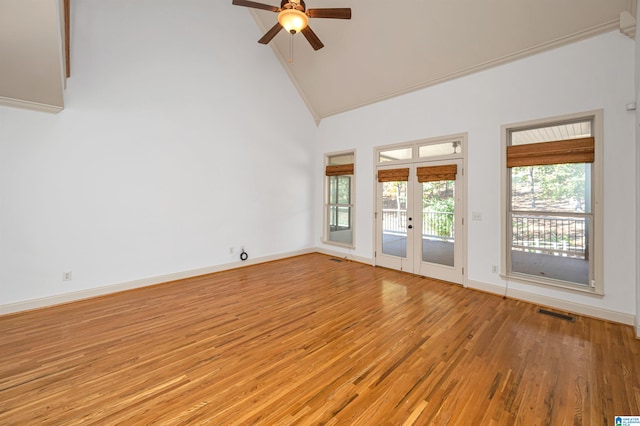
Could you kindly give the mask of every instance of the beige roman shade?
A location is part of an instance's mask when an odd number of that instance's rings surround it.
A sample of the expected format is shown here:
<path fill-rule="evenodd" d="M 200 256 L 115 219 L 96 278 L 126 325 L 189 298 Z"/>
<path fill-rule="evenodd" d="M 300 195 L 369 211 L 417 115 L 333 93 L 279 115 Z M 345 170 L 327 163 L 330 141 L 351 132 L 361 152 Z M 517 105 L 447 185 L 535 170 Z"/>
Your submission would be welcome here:
<path fill-rule="evenodd" d="M 507 146 L 507 167 L 535 166 L 568 163 L 589 163 L 594 161 L 594 137 L 547 142 Z"/>
<path fill-rule="evenodd" d="M 341 165 L 327 165 L 325 174 L 327 176 L 354 175 L 354 164 L 343 164 Z"/>
<path fill-rule="evenodd" d="M 409 181 L 409 168 L 400 168 L 398 169 L 378 170 L 378 182 Z"/>
<path fill-rule="evenodd" d="M 436 181 L 455 180 L 457 172 L 457 167 L 456 163 L 451 165 L 434 166 L 426 167 L 418 167 L 416 172 L 417 174 L 418 182 L 429 182 Z"/>

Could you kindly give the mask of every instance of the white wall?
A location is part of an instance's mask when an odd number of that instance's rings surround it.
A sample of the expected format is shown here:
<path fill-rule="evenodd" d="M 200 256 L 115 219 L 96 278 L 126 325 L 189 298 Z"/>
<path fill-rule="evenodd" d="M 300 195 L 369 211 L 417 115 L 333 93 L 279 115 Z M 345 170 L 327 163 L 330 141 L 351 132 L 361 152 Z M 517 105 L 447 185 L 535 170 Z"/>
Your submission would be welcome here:
<path fill-rule="evenodd" d="M 605 297 L 600 297 L 511 283 L 513 289 L 631 316 L 640 311 L 640 275 L 632 259 L 640 259 L 636 194 L 640 185 L 633 113 L 626 112 L 625 104 L 637 98 L 634 86 L 634 41 L 614 32 L 323 120 L 318 129 L 270 49 L 255 42 L 261 36 L 247 10 L 224 2 L 205 0 L 86 0 L 72 3 L 72 74 L 65 97 L 66 110 L 56 115 L 0 107 L 0 307 L 9 305 L 235 262 L 240 245 L 246 247 L 252 259 L 318 247 L 368 259 L 372 258 L 373 147 L 463 132 L 469 133 L 467 212 L 482 212 L 482 222 L 468 221 L 468 282 L 504 288 L 505 283 L 489 269 L 500 262 L 500 128 L 503 124 L 603 108 L 605 124 Z M 322 244 L 323 153 L 356 149 L 356 249 L 348 251 Z M 62 282 L 62 271 L 73 271 L 73 281 Z"/>
<path fill-rule="evenodd" d="M 312 247 L 311 230 L 312 165 L 314 121 L 270 49 L 255 42 L 261 35 L 246 8 L 232 6 L 230 1 L 192 0 L 85 0 L 72 3 L 72 76 L 68 81 L 65 110 L 57 115 L 0 107 L 0 306 L 234 262 L 242 245 L 252 258 L 293 252 Z M 72 281 L 62 282 L 62 271 L 72 271 Z"/>
<path fill-rule="evenodd" d="M 636 139 L 636 188 L 640 190 L 640 131 L 638 131 L 640 124 L 640 109 L 637 108 L 640 103 L 640 42 L 635 42 L 635 74 L 636 112 L 635 131 Z M 636 320 L 635 324 L 636 328 L 636 336 L 640 338 L 640 250 L 640 197 L 636 197 L 636 269 Z M 636 22 L 640 21 L 640 9 L 637 10 Z M 635 40 L 640 41 L 637 35 Z"/>
<path fill-rule="evenodd" d="M 370 259 L 373 255 L 372 213 L 374 192 L 373 147 L 458 133 L 468 132 L 467 176 L 468 180 L 467 218 L 472 210 L 482 213 L 482 222 L 468 220 L 468 284 L 481 283 L 503 290 L 505 282 L 491 272 L 491 265 L 500 265 L 500 156 L 501 126 L 505 124 L 597 109 L 604 109 L 604 218 L 604 252 L 605 296 L 601 297 L 510 282 L 510 289 L 542 296 L 547 300 L 560 300 L 621 314 L 627 320 L 635 315 L 636 267 L 636 198 L 637 190 L 635 150 L 634 114 L 625 110 L 625 104 L 634 100 L 634 41 L 617 32 L 613 32 L 426 89 L 323 120 L 319 129 L 316 156 L 316 211 L 321 211 L 322 191 L 322 153 L 355 148 L 357 152 L 356 173 L 356 247 L 352 255 Z M 317 217 L 313 237 L 323 249 L 341 252 L 338 248 L 321 244 L 322 220 Z"/>

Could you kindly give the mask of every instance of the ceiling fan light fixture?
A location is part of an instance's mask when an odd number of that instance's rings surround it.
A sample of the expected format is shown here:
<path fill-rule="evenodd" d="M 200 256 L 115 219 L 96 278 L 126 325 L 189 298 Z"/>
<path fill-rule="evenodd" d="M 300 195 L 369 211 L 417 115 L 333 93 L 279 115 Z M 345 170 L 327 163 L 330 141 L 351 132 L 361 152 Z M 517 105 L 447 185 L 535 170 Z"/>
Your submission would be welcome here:
<path fill-rule="evenodd" d="M 294 34 L 299 32 L 305 28 L 308 24 L 308 18 L 306 14 L 299 10 L 295 9 L 285 9 L 278 13 L 278 20 L 279 24 L 283 27 L 290 33 Z"/>

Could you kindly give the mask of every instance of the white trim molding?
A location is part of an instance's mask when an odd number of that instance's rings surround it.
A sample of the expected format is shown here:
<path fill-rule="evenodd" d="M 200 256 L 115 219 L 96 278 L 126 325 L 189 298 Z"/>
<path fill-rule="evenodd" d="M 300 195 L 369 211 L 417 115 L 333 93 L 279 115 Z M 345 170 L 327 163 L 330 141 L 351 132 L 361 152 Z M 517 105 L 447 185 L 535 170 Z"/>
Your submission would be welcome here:
<path fill-rule="evenodd" d="M 587 305 L 581 304 L 525 291 L 508 288 L 505 295 L 505 287 L 501 286 L 474 281 L 469 280 L 467 283 L 469 288 L 497 295 L 519 300 L 530 303 L 560 310 L 576 314 L 633 326 L 635 323 L 635 315 Z"/>
<path fill-rule="evenodd" d="M 624 11 L 620 13 L 619 25 L 621 33 L 631 38 L 631 39 L 635 39 L 636 31 L 636 19 L 629 11 Z"/>
<path fill-rule="evenodd" d="M 29 101 L 6 97 L 0 96 L 0 105 L 9 107 L 32 110 L 37 111 L 56 114 L 63 110 L 64 106 L 46 104 Z"/>

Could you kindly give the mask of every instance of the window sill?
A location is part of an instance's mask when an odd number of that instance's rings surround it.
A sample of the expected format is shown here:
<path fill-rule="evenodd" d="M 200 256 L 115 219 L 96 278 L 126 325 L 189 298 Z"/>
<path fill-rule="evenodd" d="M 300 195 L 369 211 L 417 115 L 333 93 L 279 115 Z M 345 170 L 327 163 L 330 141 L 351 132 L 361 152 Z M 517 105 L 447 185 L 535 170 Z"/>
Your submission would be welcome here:
<path fill-rule="evenodd" d="M 509 274 L 501 273 L 500 276 L 503 280 L 539 286 L 572 291 L 578 293 L 599 296 L 603 296 L 604 292 L 598 288 L 593 288 L 589 286 L 584 286 L 563 281 L 557 280 L 534 277 L 529 275 L 513 273 Z"/>

